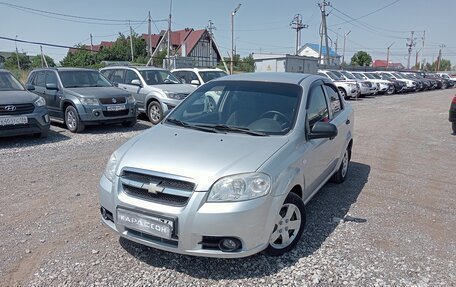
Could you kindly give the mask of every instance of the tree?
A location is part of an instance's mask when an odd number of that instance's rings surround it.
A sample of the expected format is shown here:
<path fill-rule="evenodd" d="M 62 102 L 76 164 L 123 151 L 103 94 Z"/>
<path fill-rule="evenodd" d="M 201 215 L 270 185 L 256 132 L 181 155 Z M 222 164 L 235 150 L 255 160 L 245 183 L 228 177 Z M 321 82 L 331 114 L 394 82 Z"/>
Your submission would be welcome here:
<path fill-rule="evenodd" d="M 32 68 L 36 68 L 40 67 L 45 66 L 44 62 L 42 65 L 42 62 L 41 55 L 35 55 L 31 60 L 31 64 Z M 44 56 L 49 67 L 54 67 L 56 66 L 54 60 L 50 57 L 46 55 Z"/>
<path fill-rule="evenodd" d="M 239 66 L 239 70 L 245 72 L 254 72 L 254 59 L 252 55 L 253 54 L 249 54 L 249 56 L 245 57 L 240 61 Z"/>
<path fill-rule="evenodd" d="M 25 70 L 30 69 L 31 65 L 31 62 L 29 58 L 26 54 L 22 53 L 17 53 L 19 54 L 13 53 L 12 52 L 11 56 L 6 59 L 4 64 L 6 69 L 17 69 L 18 66 L 17 61 L 17 57 L 19 57 L 19 65 L 22 70 Z"/>
<path fill-rule="evenodd" d="M 351 65 L 360 66 L 370 66 L 372 63 L 372 58 L 367 52 L 363 51 L 359 51 L 355 53 L 351 59 Z"/>
<path fill-rule="evenodd" d="M 79 67 L 85 67 L 93 65 L 95 65 L 97 61 L 96 60 L 96 55 L 90 51 L 89 51 L 87 46 L 83 45 L 79 45 L 75 47 L 79 48 L 81 49 L 74 52 L 68 52 L 66 57 L 61 60 L 60 63 L 62 66 Z"/>
<path fill-rule="evenodd" d="M 451 61 L 450 60 L 442 59 L 440 63 L 439 71 L 448 71 L 452 69 Z M 424 69 L 428 71 L 436 71 L 438 62 L 438 60 L 437 60 L 432 63 L 426 63 Z"/>

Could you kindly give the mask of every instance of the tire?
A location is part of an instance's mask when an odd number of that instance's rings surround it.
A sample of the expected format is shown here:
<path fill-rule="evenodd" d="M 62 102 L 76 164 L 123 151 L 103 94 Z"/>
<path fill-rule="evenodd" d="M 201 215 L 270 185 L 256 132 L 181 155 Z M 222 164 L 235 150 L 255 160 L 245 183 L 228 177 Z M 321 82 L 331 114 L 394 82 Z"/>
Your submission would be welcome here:
<path fill-rule="evenodd" d="M 348 99 L 347 93 L 346 93 L 345 89 L 341 88 L 338 88 L 339 91 L 341 95 L 344 99 Z"/>
<path fill-rule="evenodd" d="M 441 90 L 442 89 L 447 89 L 448 88 L 448 84 L 447 83 L 443 83 L 442 86 Z"/>
<path fill-rule="evenodd" d="M 85 126 L 80 119 L 79 115 L 77 111 L 74 107 L 70 105 L 66 108 L 65 113 L 65 123 L 68 129 L 69 130 L 74 133 L 78 133 L 83 131 L 85 127 Z"/>
<path fill-rule="evenodd" d="M 162 120 L 163 116 L 163 111 L 160 103 L 156 101 L 153 101 L 148 105 L 147 114 L 150 122 L 155 125 L 159 123 Z"/>
<path fill-rule="evenodd" d="M 349 167 L 349 164 L 351 156 L 351 150 L 348 148 L 347 148 L 344 153 L 342 161 L 339 168 L 336 173 L 335 173 L 331 179 L 331 181 L 336 183 L 340 183 L 344 182 L 347 176 Z"/>
<path fill-rule="evenodd" d="M 455 134 L 456 136 L 456 122 L 452 122 L 452 126 L 453 134 Z"/>
<path fill-rule="evenodd" d="M 391 95 L 395 93 L 396 92 L 395 89 L 394 85 L 392 85 L 387 89 L 386 93 L 387 95 Z"/>
<path fill-rule="evenodd" d="M 294 248 L 301 239 L 305 226 L 306 221 L 305 208 L 304 202 L 302 200 L 297 194 L 290 192 L 287 196 L 277 215 L 277 219 L 269 240 L 269 245 L 264 251 L 264 253 L 270 256 L 280 256 Z M 287 238 L 289 239 L 284 243 L 283 240 Z M 289 215 L 290 211 L 292 215 Z"/>
<path fill-rule="evenodd" d="M 135 120 L 131 120 L 123 122 L 122 121 L 122 126 L 125 127 L 130 127 L 128 128 L 135 126 L 137 122 L 137 119 L 133 119 Z"/>
<path fill-rule="evenodd" d="M 214 99 L 210 96 L 207 97 L 207 102 L 206 104 L 208 112 L 214 112 L 216 108 L 216 103 Z"/>

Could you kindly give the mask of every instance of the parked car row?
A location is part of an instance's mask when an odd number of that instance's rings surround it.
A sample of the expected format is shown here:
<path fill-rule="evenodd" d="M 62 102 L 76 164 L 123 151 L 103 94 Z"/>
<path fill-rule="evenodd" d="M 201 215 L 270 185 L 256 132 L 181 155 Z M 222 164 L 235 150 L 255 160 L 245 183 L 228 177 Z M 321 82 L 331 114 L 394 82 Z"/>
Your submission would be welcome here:
<path fill-rule="evenodd" d="M 426 90 L 443 89 L 454 87 L 455 81 L 450 78 L 447 74 L 438 74 L 419 71 L 369 71 L 371 72 L 359 71 L 331 70 L 318 70 L 318 74 L 326 77 L 332 80 L 338 88 L 340 93 L 346 98 L 358 97 L 362 97 L 379 94 L 384 94 L 391 95 L 397 93 L 417 92 Z"/>
<path fill-rule="evenodd" d="M 42 68 L 31 71 L 27 79 L 25 88 L 10 72 L 0 69 L 0 91 L 2 95 L 0 99 L 0 136 L 9 136 L 25 134 L 33 134 L 38 137 L 47 137 L 51 121 L 62 123 L 72 132 L 82 132 L 87 125 L 110 124 L 121 124 L 127 128 L 136 125 L 138 113 L 145 113 L 153 124 L 160 123 L 165 113 L 172 109 L 200 85 L 213 79 L 227 75 L 220 69 L 177 69 L 173 74 L 167 70 L 153 67 L 139 67 L 119 66 L 103 68 L 99 71 L 91 69 L 73 68 Z"/>

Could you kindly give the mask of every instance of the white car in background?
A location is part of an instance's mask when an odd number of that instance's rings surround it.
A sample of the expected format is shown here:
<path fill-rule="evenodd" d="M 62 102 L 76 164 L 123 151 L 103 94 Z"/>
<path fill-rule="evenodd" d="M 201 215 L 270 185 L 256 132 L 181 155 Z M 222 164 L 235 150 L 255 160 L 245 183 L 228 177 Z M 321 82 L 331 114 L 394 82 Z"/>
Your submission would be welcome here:
<path fill-rule="evenodd" d="M 371 75 L 367 73 L 361 72 L 352 72 L 353 75 L 359 79 L 366 80 L 368 80 L 372 82 L 377 85 L 378 90 L 378 94 L 385 94 L 385 93 L 389 95 L 393 93 L 394 92 L 392 84 L 390 81 L 378 79 Z"/>
<path fill-rule="evenodd" d="M 347 81 L 342 79 L 334 73 L 328 70 L 318 70 L 318 75 L 319 75 L 323 76 L 332 80 L 338 89 L 342 96 L 346 99 L 353 97 L 358 97 L 360 93 L 360 90 L 359 86 L 356 81 Z"/>
<path fill-rule="evenodd" d="M 343 70 L 339 70 L 341 71 L 332 71 L 337 75 L 338 75 L 342 78 L 346 79 L 347 80 L 357 81 L 360 87 L 361 94 L 359 95 L 362 97 L 375 95 L 377 93 L 378 89 L 377 90 L 377 85 L 370 81 L 359 79 L 354 76 L 351 72 Z"/>
<path fill-rule="evenodd" d="M 175 69 L 170 72 L 184 83 L 193 85 L 198 86 L 210 81 L 211 80 L 222 77 L 228 75 L 227 73 L 220 69 L 216 68 L 178 68 L 180 69 Z"/>

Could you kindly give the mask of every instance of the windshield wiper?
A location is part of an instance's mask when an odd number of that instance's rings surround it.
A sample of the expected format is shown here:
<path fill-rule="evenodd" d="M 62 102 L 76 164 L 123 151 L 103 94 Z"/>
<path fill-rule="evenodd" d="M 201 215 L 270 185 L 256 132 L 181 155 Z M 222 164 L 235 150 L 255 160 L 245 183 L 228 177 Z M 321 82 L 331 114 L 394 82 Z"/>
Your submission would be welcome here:
<path fill-rule="evenodd" d="M 178 126 L 189 128 L 202 131 L 208 132 L 217 133 L 217 132 L 214 128 L 196 125 L 192 125 L 188 123 L 175 119 L 167 119 L 166 121 L 167 123 L 171 123 Z"/>
<path fill-rule="evenodd" d="M 259 136 L 267 136 L 267 134 L 263 132 L 255 131 L 248 128 L 240 127 L 235 127 L 227 125 L 223 125 L 220 124 L 216 125 L 197 125 L 195 126 L 209 128 L 213 128 L 219 131 L 231 132 L 242 133 L 250 135 Z"/>

